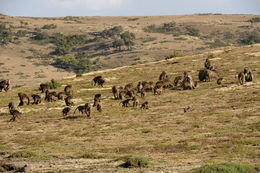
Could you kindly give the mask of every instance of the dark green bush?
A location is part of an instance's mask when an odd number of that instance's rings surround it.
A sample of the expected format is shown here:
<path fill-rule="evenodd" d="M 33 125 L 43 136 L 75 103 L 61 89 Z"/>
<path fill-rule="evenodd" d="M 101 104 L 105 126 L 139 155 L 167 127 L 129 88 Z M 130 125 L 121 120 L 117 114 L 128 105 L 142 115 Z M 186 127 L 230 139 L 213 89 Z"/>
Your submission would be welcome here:
<path fill-rule="evenodd" d="M 198 29 L 194 28 L 187 27 L 186 30 L 188 31 L 186 33 L 191 36 L 198 36 L 196 37 L 200 36 L 200 31 Z"/>
<path fill-rule="evenodd" d="M 253 23 L 260 22 L 260 17 L 256 17 L 252 18 L 249 20 L 247 21 Z"/>
<path fill-rule="evenodd" d="M 228 163 L 220 163 L 209 165 L 203 166 L 199 168 L 194 169 L 189 173 L 255 173 L 257 172 L 252 166 L 248 165 L 240 164 L 236 163 L 232 163 L 226 162 Z"/>
<path fill-rule="evenodd" d="M 62 85 L 55 80 L 53 78 L 51 81 L 46 83 L 49 87 L 51 89 L 55 89 L 61 86 Z"/>
<path fill-rule="evenodd" d="M 163 23 L 161 26 L 151 25 L 148 26 L 143 29 L 145 32 L 154 33 L 164 33 L 168 34 L 174 32 L 172 31 L 176 30 L 176 23 L 174 22 L 170 22 L 168 23 Z"/>
<path fill-rule="evenodd" d="M 42 29 L 55 29 L 57 26 L 54 24 L 47 24 L 43 26 Z"/>
<path fill-rule="evenodd" d="M 180 56 L 178 52 L 176 51 L 174 51 L 173 54 L 166 56 L 165 57 L 166 60 L 169 59 L 173 58 L 178 57 Z"/>
<path fill-rule="evenodd" d="M 242 34 L 241 38 L 242 37 L 239 41 L 239 43 L 248 45 L 258 43 L 260 43 L 260 32 L 258 31 L 254 31 L 250 33 L 248 32 L 242 33 Z"/>

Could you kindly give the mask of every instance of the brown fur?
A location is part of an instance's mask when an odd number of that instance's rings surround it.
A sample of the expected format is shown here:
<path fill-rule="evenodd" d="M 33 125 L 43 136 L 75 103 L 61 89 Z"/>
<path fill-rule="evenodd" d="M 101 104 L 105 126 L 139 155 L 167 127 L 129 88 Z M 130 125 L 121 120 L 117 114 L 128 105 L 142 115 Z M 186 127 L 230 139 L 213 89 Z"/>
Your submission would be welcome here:
<path fill-rule="evenodd" d="M 40 86 L 39 90 L 41 90 L 43 94 L 44 93 L 45 93 L 47 89 L 48 91 L 49 87 L 47 84 L 40 84 Z"/>
<path fill-rule="evenodd" d="M 249 67 L 245 67 L 244 70 L 245 80 L 246 82 L 253 81 L 253 76 L 252 71 Z"/>
<path fill-rule="evenodd" d="M 142 87 L 141 91 L 140 95 L 141 93 L 141 98 L 144 98 L 146 94 L 145 93 L 145 89 L 143 88 Z"/>
<path fill-rule="evenodd" d="M 174 82 L 174 86 L 181 86 L 183 78 L 182 76 L 177 76 L 176 78 L 175 76 Z"/>
<path fill-rule="evenodd" d="M 243 72 L 240 72 L 238 75 L 238 80 L 241 85 L 245 84 L 246 80 L 245 81 L 245 76 Z"/>
<path fill-rule="evenodd" d="M 18 93 L 18 96 L 20 100 L 19 106 L 23 106 L 26 102 L 28 106 L 30 103 L 29 97 L 25 94 L 23 93 Z"/>
<path fill-rule="evenodd" d="M 223 78 L 219 78 L 217 81 L 217 84 L 220 85 L 222 84 Z"/>
<path fill-rule="evenodd" d="M 207 69 L 212 69 L 211 63 L 209 59 L 208 58 L 205 60 L 204 67 Z"/>
<path fill-rule="evenodd" d="M 72 85 L 67 85 L 66 87 L 65 85 L 64 91 L 66 95 L 73 95 Z"/>
<path fill-rule="evenodd" d="M 162 93 L 163 89 L 163 87 L 161 86 L 155 86 L 154 89 L 154 95 L 160 95 Z"/>
<path fill-rule="evenodd" d="M 190 90 L 195 88 L 195 87 L 192 77 L 187 73 L 189 72 L 184 72 L 184 78 L 182 82 L 182 88 L 185 90 L 190 89 Z"/>
<path fill-rule="evenodd" d="M 113 86 L 112 88 L 112 92 L 115 100 L 119 99 L 119 88 L 118 90 L 117 86 Z"/>
<path fill-rule="evenodd" d="M 218 76 L 217 72 L 212 70 L 206 69 L 201 69 L 199 72 L 199 80 L 202 81 L 206 81 L 204 82 L 209 81 L 211 81 L 211 79 L 216 78 L 218 78 Z"/>
<path fill-rule="evenodd" d="M 17 110 L 13 109 L 15 110 L 10 110 L 10 115 L 11 113 L 12 117 L 9 121 L 14 121 L 17 119 L 15 118 L 20 118 L 21 117 L 21 113 Z"/>
<path fill-rule="evenodd" d="M 13 102 L 9 102 L 8 107 L 10 112 L 10 110 L 15 110 L 15 106 Z"/>
<path fill-rule="evenodd" d="M 71 109 L 69 107 L 65 107 L 62 111 L 63 116 L 69 115 L 67 114 L 69 113 Z"/>
<path fill-rule="evenodd" d="M 103 85 L 105 82 L 105 81 L 102 76 L 97 76 L 93 78 L 93 82 L 95 87 L 96 85 L 97 84 L 103 87 Z"/>
<path fill-rule="evenodd" d="M 159 79 L 161 81 L 162 81 L 166 79 L 168 79 L 168 77 L 165 71 L 164 71 L 160 74 Z"/>
<path fill-rule="evenodd" d="M 66 106 L 74 106 L 74 104 L 72 100 L 73 98 L 73 96 L 68 96 L 65 98 L 65 102 Z"/>
<path fill-rule="evenodd" d="M 144 101 L 146 102 L 142 103 L 141 107 L 139 108 L 144 109 L 149 109 L 148 103 L 149 105 L 148 101 Z"/>
<path fill-rule="evenodd" d="M 4 80 L 0 81 L 0 91 L 1 93 L 3 89 L 5 89 L 3 90 L 7 92 L 10 88 L 10 80 L 8 79 L 6 80 Z"/>
<path fill-rule="evenodd" d="M 87 102 L 85 105 L 85 112 L 87 116 L 87 118 L 90 118 L 91 114 L 91 108 L 89 104 Z"/>
<path fill-rule="evenodd" d="M 97 111 L 102 112 L 102 107 L 100 103 L 98 102 L 96 106 L 97 106 Z"/>
<path fill-rule="evenodd" d="M 41 103 L 41 97 L 40 96 L 36 94 L 32 94 L 31 96 L 32 96 L 34 102 L 31 104 L 37 104 Z"/>
<path fill-rule="evenodd" d="M 132 98 L 133 103 L 133 107 L 137 107 L 139 103 L 139 100 L 135 97 Z"/>
<path fill-rule="evenodd" d="M 127 99 L 119 103 L 122 104 L 122 107 L 128 107 L 130 104 L 131 99 Z"/>
<path fill-rule="evenodd" d="M 64 92 L 59 92 L 57 96 L 58 100 L 65 100 L 65 99 L 68 95 Z"/>
<path fill-rule="evenodd" d="M 49 102 L 57 101 L 55 99 L 56 95 L 56 92 L 49 92 L 49 90 L 46 90 L 45 95 L 45 100 Z"/>

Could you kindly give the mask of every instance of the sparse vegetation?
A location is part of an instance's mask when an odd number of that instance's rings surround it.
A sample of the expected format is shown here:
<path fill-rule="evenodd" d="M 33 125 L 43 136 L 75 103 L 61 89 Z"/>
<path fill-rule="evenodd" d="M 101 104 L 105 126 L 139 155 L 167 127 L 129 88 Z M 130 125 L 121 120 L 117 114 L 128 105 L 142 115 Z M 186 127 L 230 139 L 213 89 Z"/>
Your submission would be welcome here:
<path fill-rule="evenodd" d="M 11 43 L 13 40 L 13 34 L 10 27 L 8 29 L 5 24 L 0 24 L 0 44 L 1 46 L 6 45 L 9 43 Z"/>
<path fill-rule="evenodd" d="M 36 156 L 36 154 L 34 152 L 25 150 L 21 150 L 23 151 L 19 151 L 12 153 L 13 154 L 9 155 L 9 158 L 32 158 Z"/>
<path fill-rule="evenodd" d="M 43 26 L 42 29 L 53 29 L 57 28 L 57 25 L 53 24 L 47 24 Z"/>
<path fill-rule="evenodd" d="M 138 168 L 147 167 L 152 164 L 145 158 L 143 157 L 126 157 L 125 159 L 125 163 L 121 165 L 122 167 L 129 168 Z"/>
<path fill-rule="evenodd" d="M 52 81 L 46 83 L 49 87 L 51 89 L 55 89 L 61 86 L 61 84 L 54 79 L 50 80 Z"/>
<path fill-rule="evenodd" d="M 173 53 L 167 56 L 165 56 L 166 61 L 168 59 L 176 58 L 174 57 L 179 57 L 180 56 L 178 52 L 176 51 L 173 52 Z"/>
<path fill-rule="evenodd" d="M 256 17 L 252 18 L 249 20 L 248 21 L 248 22 L 255 23 L 260 22 L 260 17 Z"/>

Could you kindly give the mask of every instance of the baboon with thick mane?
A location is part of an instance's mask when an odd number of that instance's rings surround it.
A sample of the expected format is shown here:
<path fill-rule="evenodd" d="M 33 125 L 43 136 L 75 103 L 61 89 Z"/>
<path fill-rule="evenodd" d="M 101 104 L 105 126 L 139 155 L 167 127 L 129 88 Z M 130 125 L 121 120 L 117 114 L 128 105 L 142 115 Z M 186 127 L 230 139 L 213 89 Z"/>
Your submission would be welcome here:
<path fill-rule="evenodd" d="M 165 71 L 164 71 L 160 74 L 159 79 L 161 81 L 162 81 L 166 79 L 168 79 L 168 77 Z"/>
<path fill-rule="evenodd" d="M 0 91 L 1 93 L 3 89 L 5 89 L 3 90 L 7 92 L 10 88 L 10 80 L 8 79 L 6 80 L 4 80 L 0 81 Z"/>
<path fill-rule="evenodd" d="M 31 96 L 32 96 L 34 102 L 31 104 L 37 104 L 41 103 L 41 97 L 40 96 L 36 94 L 32 94 Z"/>
<path fill-rule="evenodd" d="M 143 109 L 149 109 L 148 103 L 149 105 L 148 101 L 144 101 L 146 102 L 142 103 L 140 108 Z"/>
<path fill-rule="evenodd" d="M 71 109 L 69 107 L 65 107 L 62 111 L 63 116 L 67 116 Z"/>
<path fill-rule="evenodd" d="M 66 87 L 65 85 L 64 91 L 66 95 L 73 95 L 72 85 L 67 85 Z"/>
<path fill-rule="evenodd" d="M 105 82 L 105 81 L 102 76 L 97 76 L 93 78 L 94 86 L 96 86 L 96 84 L 97 84 L 103 87 L 103 85 Z"/>
<path fill-rule="evenodd" d="M 41 92 L 43 93 L 47 92 L 45 91 L 49 89 L 49 86 L 46 84 L 42 84 L 44 83 L 40 84 L 40 86 L 39 90 L 43 91 Z"/>
<path fill-rule="evenodd" d="M 73 98 L 73 96 L 68 96 L 65 98 L 65 102 L 66 106 L 74 106 L 74 104 L 72 100 Z"/>
<path fill-rule="evenodd" d="M 216 78 L 218 78 L 218 73 L 214 70 L 205 69 L 201 69 L 199 72 L 199 75 L 198 76 L 200 81 L 206 81 L 204 82 L 208 81 L 211 81 L 211 79 Z"/>
<path fill-rule="evenodd" d="M 249 67 L 245 67 L 244 70 L 245 80 L 246 82 L 253 81 L 253 76 L 252 71 Z"/>
<path fill-rule="evenodd" d="M 152 92 L 150 91 L 153 91 L 153 82 L 149 82 L 143 81 L 142 82 L 143 87 L 146 92 L 148 91 Z"/>
<path fill-rule="evenodd" d="M 20 100 L 19 106 L 23 106 L 26 102 L 28 106 L 30 104 L 30 100 L 28 96 L 26 94 L 22 93 L 18 93 L 18 96 Z"/>
<path fill-rule="evenodd" d="M 195 87 L 192 77 L 188 74 L 189 73 L 185 71 L 184 74 L 184 78 L 182 82 L 182 88 L 185 90 L 189 89 L 190 90 L 195 89 Z"/>

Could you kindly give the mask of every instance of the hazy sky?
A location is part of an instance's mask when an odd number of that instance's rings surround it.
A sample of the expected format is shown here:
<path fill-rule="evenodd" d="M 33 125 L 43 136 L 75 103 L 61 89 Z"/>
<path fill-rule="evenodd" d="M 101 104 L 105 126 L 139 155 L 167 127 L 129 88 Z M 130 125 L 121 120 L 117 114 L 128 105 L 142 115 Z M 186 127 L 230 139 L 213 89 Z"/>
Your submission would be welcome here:
<path fill-rule="evenodd" d="M 0 13 L 12 16 L 20 16 L 43 17 L 68 16 L 137 16 L 166 15 L 183 14 L 206 13 L 213 13 L 236 14 L 260 14 L 260 0 L 0 0 Z"/>

